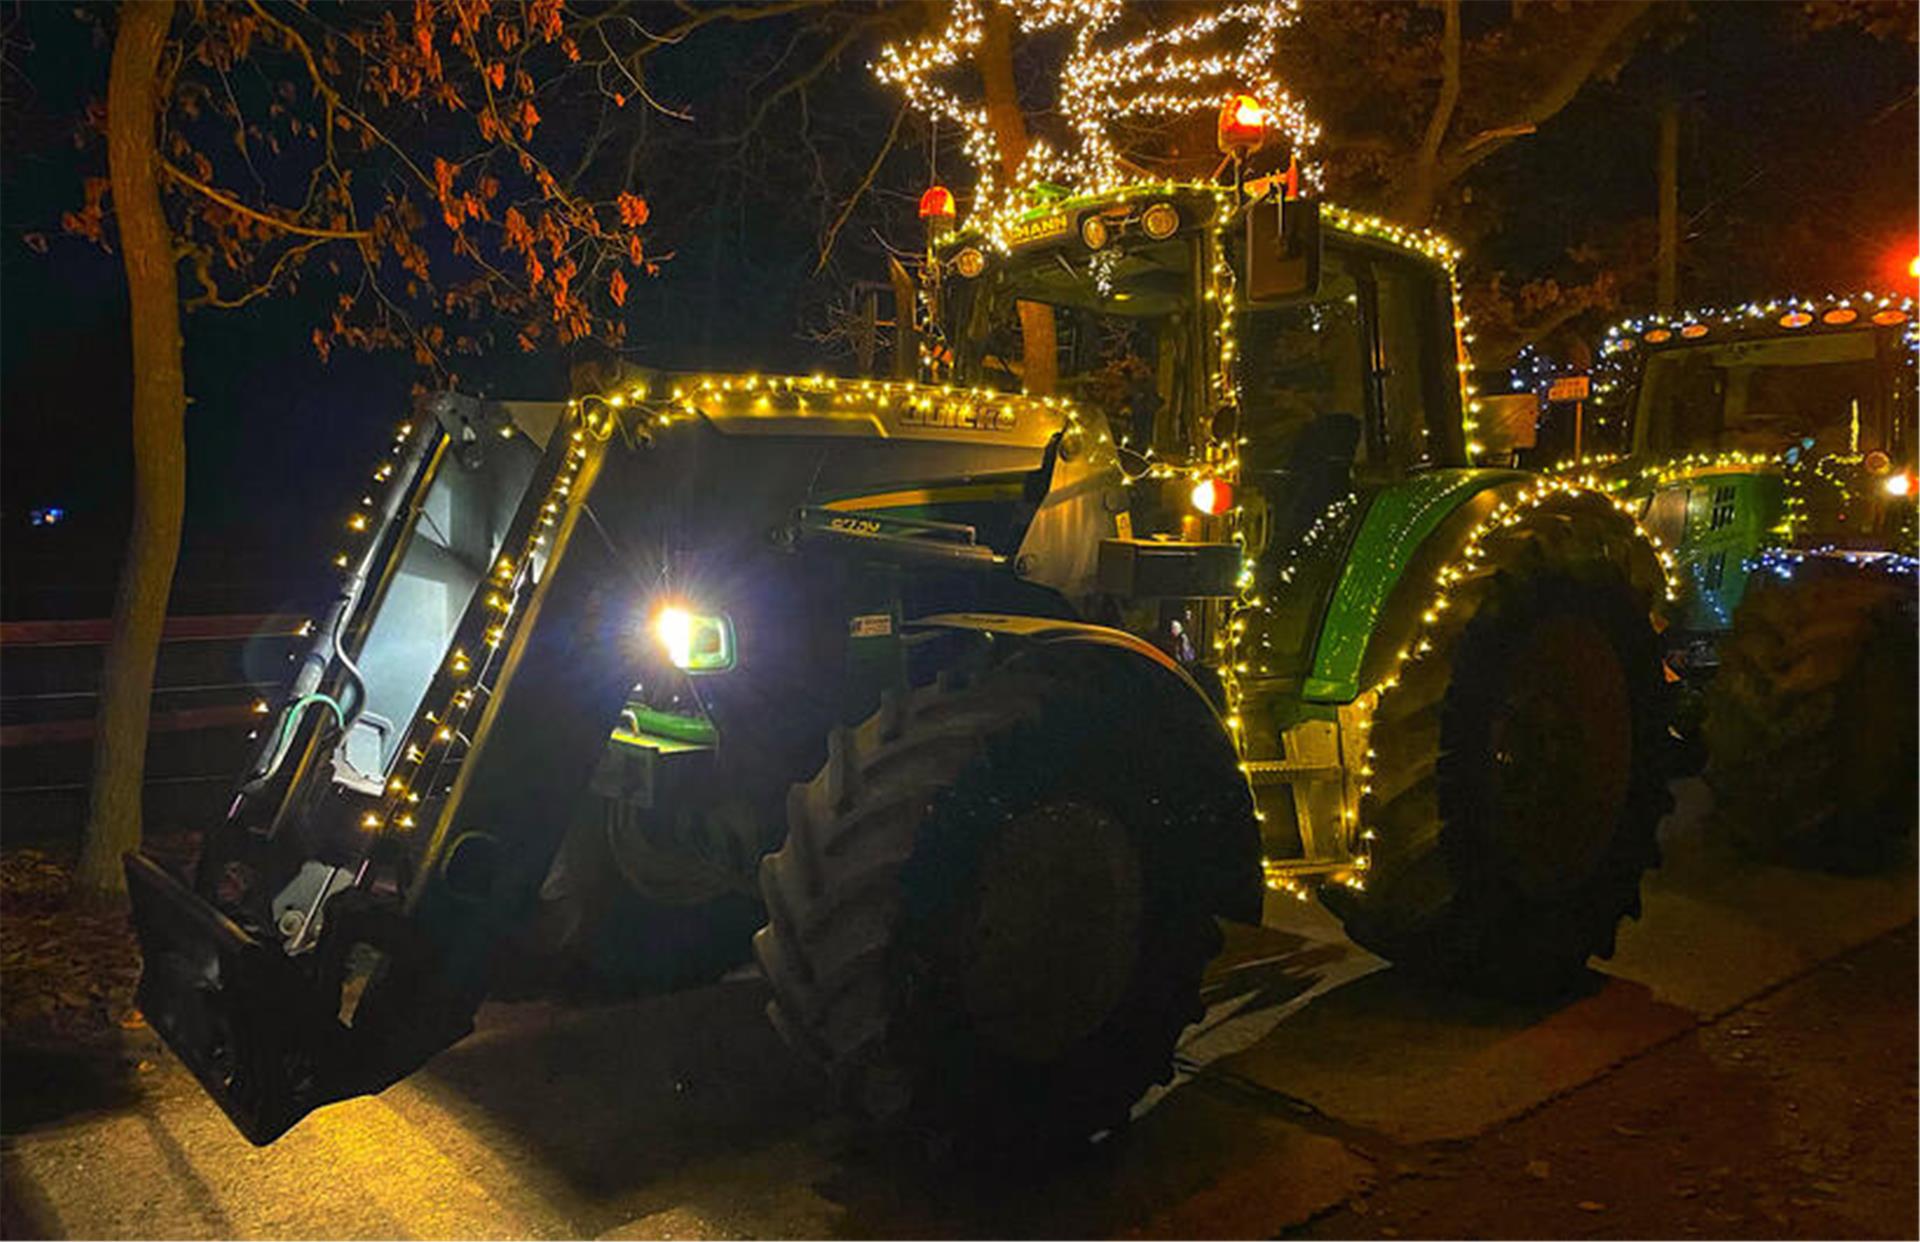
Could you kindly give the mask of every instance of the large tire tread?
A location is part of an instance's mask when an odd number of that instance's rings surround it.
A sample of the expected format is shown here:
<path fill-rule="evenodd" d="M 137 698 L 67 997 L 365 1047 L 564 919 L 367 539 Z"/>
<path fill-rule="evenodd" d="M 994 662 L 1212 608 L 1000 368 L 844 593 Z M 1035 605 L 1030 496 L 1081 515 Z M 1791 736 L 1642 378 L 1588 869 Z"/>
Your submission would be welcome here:
<path fill-rule="evenodd" d="M 1654 828 L 1673 803 L 1664 783 L 1664 719 L 1654 705 L 1660 700 L 1657 645 L 1622 545 L 1598 539 L 1586 524 L 1552 521 L 1517 526 L 1486 539 L 1479 563 L 1449 589 L 1450 607 L 1428 635 L 1433 649 L 1406 666 L 1400 684 L 1383 697 L 1370 740 L 1378 758 L 1362 817 L 1376 835 L 1364 892 L 1329 888 L 1324 897 L 1357 943 L 1418 974 L 1473 991 L 1520 997 L 1555 994 L 1579 978 L 1588 957 L 1613 954 L 1619 920 L 1639 915 L 1639 876 L 1660 859 Z M 1617 835 L 1588 884 L 1554 909 L 1518 901 L 1493 872 L 1487 847 L 1477 836 L 1478 810 L 1462 805 L 1462 780 L 1449 747 L 1460 728 L 1457 681 L 1487 672 L 1462 668 L 1463 655 L 1481 626 L 1498 625 L 1506 610 L 1568 590 L 1596 600 L 1612 599 L 1615 644 L 1632 684 L 1635 765 Z"/>
<path fill-rule="evenodd" d="M 1098 679 L 1032 667 L 1015 657 L 969 676 L 948 671 L 931 685 L 888 695 L 867 721 L 833 732 L 821 772 L 789 794 L 789 836 L 760 869 L 769 917 L 753 946 L 772 991 L 768 1014 L 791 1044 L 820 1063 L 846 1107 L 882 1130 L 909 1130 L 979 1156 L 1056 1152 L 1123 1123 L 1140 1091 L 1171 1076 L 1173 1046 L 1186 1025 L 1200 1016 L 1200 975 L 1221 941 L 1213 915 L 1176 884 L 1145 907 L 1141 956 L 1123 998 L 1107 1019 L 1126 1035 L 1065 1056 L 1055 1065 L 1017 1064 L 978 1046 L 942 1007 L 953 983 L 932 966 L 951 946 L 951 905 L 966 883 L 972 836 L 1006 796 L 1014 808 L 1053 778 L 1036 774 L 1039 754 L 1088 755 L 1085 744 L 1059 728 L 1088 694 L 1100 694 Z M 1199 841 L 1148 842 L 1132 827 L 1144 875 L 1153 850 L 1205 854 Z M 1242 810 L 1249 871 L 1258 864 L 1250 800 Z M 1211 776 L 1234 776 L 1230 755 Z M 1179 870 L 1162 853 L 1161 872 Z"/>
<path fill-rule="evenodd" d="M 1707 781 L 1714 794 L 1716 831 L 1747 853 L 1762 860 L 1848 873 L 1876 869 L 1897 861 L 1914 829 L 1916 646 L 1912 581 L 1874 568 L 1810 559 L 1788 580 L 1758 576 L 1751 584 L 1721 649 L 1721 666 L 1706 690 Z"/>

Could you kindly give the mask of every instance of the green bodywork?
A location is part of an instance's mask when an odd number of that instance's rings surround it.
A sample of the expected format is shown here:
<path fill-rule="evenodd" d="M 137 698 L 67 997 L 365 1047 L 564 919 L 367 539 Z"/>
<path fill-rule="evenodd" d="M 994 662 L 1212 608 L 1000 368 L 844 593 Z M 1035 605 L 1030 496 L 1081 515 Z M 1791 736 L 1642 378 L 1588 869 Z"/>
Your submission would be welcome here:
<path fill-rule="evenodd" d="M 622 722 L 612 733 L 612 741 L 619 745 L 644 747 L 666 753 L 713 747 L 718 742 L 718 733 L 711 721 L 703 715 L 670 712 L 631 701 L 622 713 Z"/>
<path fill-rule="evenodd" d="M 1303 699 L 1318 703 L 1346 703 L 1360 694 L 1360 670 L 1389 601 L 1412 562 L 1443 522 L 1476 494 L 1503 483 L 1523 480 L 1528 476 L 1511 470 L 1453 469 L 1434 472 L 1386 487 L 1372 499 L 1349 551 L 1315 645 L 1310 674 L 1302 689 Z"/>
<path fill-rule="evenodd" d="M 1706 468 L 1661 476 L 1662 481 L 1644 493 L 1627 492 L 1637 502 L 1643 521 L 1675 554 L 1678 597 L 1668 618 L 1683 633 L 1709 633 L 1727 630 L 1745 593 L 1751 571 L 1748 561 L 1762 549 L 1783 544 L 1790 531 L 1784 526 L 1786 482 L 1783 472 L 1773 469 Z"/>

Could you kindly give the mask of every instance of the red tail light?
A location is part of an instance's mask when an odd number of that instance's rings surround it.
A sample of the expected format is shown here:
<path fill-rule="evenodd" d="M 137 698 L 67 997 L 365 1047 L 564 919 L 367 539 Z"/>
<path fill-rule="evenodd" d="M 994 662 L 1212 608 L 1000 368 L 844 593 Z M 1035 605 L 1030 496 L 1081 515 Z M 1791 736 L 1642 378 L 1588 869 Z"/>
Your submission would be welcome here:
<path fill-rule="evenodd" d="M 1190 494 L 1190 502 L 1197 511 L 1208 516 L 1219 516 L 1228 512 L 1233 506 L 1234 494 L 1232 485 L 1225 480 L 1213 478 L 1204 478 L 1195 484 Z"/>

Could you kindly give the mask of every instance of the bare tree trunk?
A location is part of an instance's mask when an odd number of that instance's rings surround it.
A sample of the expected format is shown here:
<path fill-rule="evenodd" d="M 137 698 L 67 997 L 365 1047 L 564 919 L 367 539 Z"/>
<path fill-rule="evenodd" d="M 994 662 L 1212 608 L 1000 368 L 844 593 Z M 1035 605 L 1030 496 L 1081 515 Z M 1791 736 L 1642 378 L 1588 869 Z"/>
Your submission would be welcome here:
<path fill-rule="evenodd" d="M 96 728 L 90 812 L 76 888 L 86 898 L 106 898 L 126 891 L 120 856 L 140 844 L 142 784 L 154 669 L 181 537 L 185 495 L 184 392 L 178 294 L 171 236 L 160 202 L 155 144 L 157 71 L 173 13 L 172 0 L 122 5 L 111 63 L 108 102 L 108 149 L 111 192 L 130 297 L 133 377 L 132 428 L 134 471 L 133 512 L 115 607 L 113 634 L 106 651 Z"/>
<path fill-rule="evenodd" d="M 1457 109 L 1461 86 L 1460 44 L 1461 40 L 1459 0 L 1443 0 L 1442 69 L 1440 89 L 1400 204 L 1399 216 L 1408 223 L 1424 226 L 1430 223 L 1440 189 L 1440 157 L 1443 141 Z"/>
<path fill-rule="evenodd" d="M 1659 123 L 1658 186 L 1658 237 L 1656 311 L 1671 315 L 1677 308 L 1679 110 L 1675 99 L 1669 93 L 1662 102 Z"/>
<path fill-rule="evenodd" d="M 1014 79 L 1012 51 L 1015 17 L 1011 8 L 995 5 L 988 8 L 978 60 L 983 81 L 986 112 L 1001 158 L 1003 179 L 1011 186 L 1028 149 L 1029 138 Z M 1022 383 L 1029 392 L 1043 394 L 1054 392 L 1057 378 L 1057 340 L 1053 308 L 1041 303 L 1022 301 L 1018 303 L 1022 329 Z"/>

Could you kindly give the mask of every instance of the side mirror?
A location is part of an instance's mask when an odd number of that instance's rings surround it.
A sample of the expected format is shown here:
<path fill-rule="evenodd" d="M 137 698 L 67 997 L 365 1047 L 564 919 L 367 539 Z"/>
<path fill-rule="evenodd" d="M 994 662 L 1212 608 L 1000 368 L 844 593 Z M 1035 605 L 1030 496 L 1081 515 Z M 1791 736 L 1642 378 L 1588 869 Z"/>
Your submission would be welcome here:
<path fill-rule="evenodd" d="M 1230 445 L 1238 434 L 1238 408 L 1232 405 L 1222 405 L 1213 412 L 1208 429 L 1215 444 Z"/>
<path fill-rule="evenodd" d="M 1310 201 L 1283 199 L 1277 190 L 1271 190 L 1247 209 L 1244 267 L 1241 283 L 1246 300 L 1252 303 L 1268 302 L 1313 294 L 1319 286 L 1322 250 L 1319 203 Z"/>
<path fill-rule="evenodd" d="M 1151 462 L 1145 455 L 1128 447 L 1116 445 L 1116 454 L 1119 468 L 1125 478 L 1131 481 L 1146 477 L 1151 468 Z"/>

